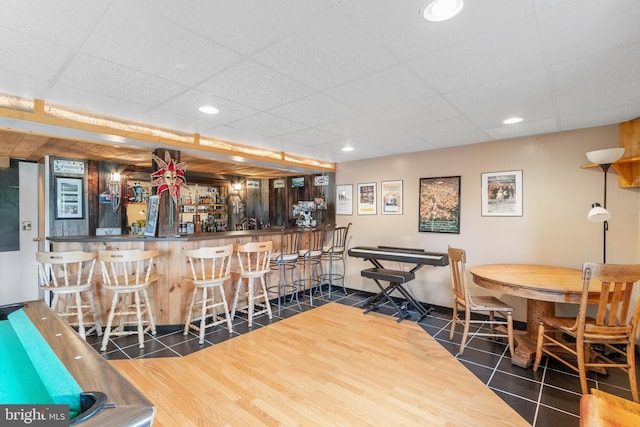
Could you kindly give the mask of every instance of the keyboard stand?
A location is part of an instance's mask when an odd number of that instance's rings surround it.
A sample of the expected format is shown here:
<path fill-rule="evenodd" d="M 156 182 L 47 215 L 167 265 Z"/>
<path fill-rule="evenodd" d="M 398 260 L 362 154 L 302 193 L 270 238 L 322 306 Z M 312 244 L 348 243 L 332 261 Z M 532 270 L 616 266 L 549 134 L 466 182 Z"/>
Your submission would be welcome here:
<path fill-rule="evenodd" d="M 415 270 L 409 271 L 390 270 L 378 267 L 367 269 L 361 271 L 361 277 L 372 278 L 379 288 L 380 292 L 367 300 L 363 303 L 362 308 L 366 308 L 364 314 L 377 310 L 386 300 L 394 307 L 398 316 L 397 322 L 400 322 L 406 318 L 410 317 L 409 311 L 400 307 L 390 295 L 396 290 L 404 297 L 408 306 L 413 306 L 418 313 L 419 317 L 417 321 L 428 315 L 432 308 L 427 309 L 413 297 L 403 285 L 415 278 Z M 385 287 L 380 283 L 381 280 L 389 282 L 389 286 Z"/>

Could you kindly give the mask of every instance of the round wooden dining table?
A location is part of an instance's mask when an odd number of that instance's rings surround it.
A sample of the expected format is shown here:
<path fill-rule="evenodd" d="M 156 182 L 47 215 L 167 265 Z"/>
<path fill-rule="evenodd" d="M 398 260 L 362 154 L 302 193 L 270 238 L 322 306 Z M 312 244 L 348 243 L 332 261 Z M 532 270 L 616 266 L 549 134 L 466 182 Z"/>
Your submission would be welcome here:
<path fill-rule="evenodd" d="M 527 329 L 526 333 L 517 334 L 514 338 L 517 344 L 512 361 L 515 365 L 526 368 L 531 365 L 535 357 L 538 325 L 540 316 L 555 315 L 555 303 L 580 303 L 583 285 L 581 269 L 540 265 L 516 264 L 489 264 L 475 266 L 469 269 L 474 282 L 480 286 L 507 294 L 527 298 Z M 595 291 L 589 295 L 589 301 L 597 301 L 599 293 L 599 283 L 591 283 Z"/>

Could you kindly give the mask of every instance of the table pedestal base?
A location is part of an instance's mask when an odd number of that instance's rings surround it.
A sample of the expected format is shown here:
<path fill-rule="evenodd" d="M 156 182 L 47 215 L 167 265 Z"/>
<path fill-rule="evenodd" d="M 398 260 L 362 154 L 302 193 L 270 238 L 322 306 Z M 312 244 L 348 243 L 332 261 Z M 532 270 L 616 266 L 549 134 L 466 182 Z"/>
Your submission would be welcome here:
<path fill-rule="evenodd" d="M 514 340 L 515 350 L 512 359 L 512 364 L 523 368 L 528 368 L 534 363 L 536 352 L 536 342 L 531 340 L 528 336 L 528 334 L 523 331 L 514 331 Z"/>

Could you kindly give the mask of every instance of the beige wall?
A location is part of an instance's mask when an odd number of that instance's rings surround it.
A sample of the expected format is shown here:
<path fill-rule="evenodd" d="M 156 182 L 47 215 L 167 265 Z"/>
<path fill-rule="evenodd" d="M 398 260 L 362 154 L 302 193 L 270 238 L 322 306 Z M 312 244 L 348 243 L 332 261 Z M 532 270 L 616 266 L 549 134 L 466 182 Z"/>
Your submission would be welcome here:
<path fill-rule="evenodd" d="M 601 169 L 581 169 L 580 165 L 588 163 L 585 155 L 587 151 L 618 146 L 618 125 L 506 140 L 337 164 L 336 185 L 353 184 L 355 200 L 358 183 L 376 182 L 378 194 L 378 215 L 359 216 L 354 205 L 354 216 L 337 215 L 338 226 L 352 222 L 350 247 L 361 245 L 387 245 L 422 248 L 431 251 L 446 252 L 448 245 L 467 249 L 467 266 L 488 263 L 536 263 L 580 268 L 584 261 L 602 262 L 602 224 L 588 222 L 586 217 L 592 203 L 603 200 L 603 174 Z M 607 238 L 607 263 L 640 263 L 640 189 L 619 189 L 616 174 L 611 169 L 608 176 L 607 208 L 612 213 Z M 461 234 L 418 233 L 418 186 L 420 177 L 461 176 Z M 481 172 L 523 170 L 523 217 L 481 217 Z M 423 267 L 410 287 L 416 298 L 425 302 L 451 307 L 449 268 Z M 404 189 L 404 215 L 380 215 L 380 181 L 403 179 Z M 374 283 L 360 276 L 360 269 L 371 266 L 359 259 L 349 258 L 346 283 L 349 287 L 373 291 L 377 290 Z M 504 296 L 505 300 L 514 305 L 517 320 L 525 320 L 526 302 L 520 298 Z M 472 292 L 489 293 L 473 285 Z M 571 312 L 572 308 L 562 306 L 559 311 Z"/>

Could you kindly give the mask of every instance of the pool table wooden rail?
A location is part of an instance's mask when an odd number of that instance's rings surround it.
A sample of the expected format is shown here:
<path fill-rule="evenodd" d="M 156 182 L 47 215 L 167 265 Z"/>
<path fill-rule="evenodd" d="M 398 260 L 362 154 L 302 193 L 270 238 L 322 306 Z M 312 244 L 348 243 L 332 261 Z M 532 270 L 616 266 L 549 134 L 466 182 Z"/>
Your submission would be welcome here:
<path fill-rule="evenodd" d="M 107 402 L 115 404 L 115 408 L 107 408 L 77 425 L 85 427 L 98 426 L 102 427 L 111 426 L 146 426 L 151 425 L 155 412 L 153 404 L 86 342 L 70 327 L 63 322 L 61 318 L 42 301 L 25 302 L 25 312 L 69 372 L 84 391 L 98 391 L 107 394 Z"/>

